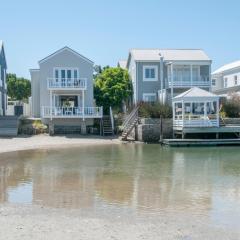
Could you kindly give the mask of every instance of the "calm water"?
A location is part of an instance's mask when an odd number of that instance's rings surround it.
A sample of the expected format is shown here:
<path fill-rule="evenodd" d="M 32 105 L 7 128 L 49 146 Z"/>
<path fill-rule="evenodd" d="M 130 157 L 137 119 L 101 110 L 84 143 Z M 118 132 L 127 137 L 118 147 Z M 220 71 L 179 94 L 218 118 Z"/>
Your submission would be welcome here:
<path fill-rule="evenodd" d="M 17 203 L 34 204 L 48 207 L 76 209 L 97 214 L 107 213 L 114 214 L 155 214 L 165 211 L 192 211 L 198 214 L 205 214 L 218 221 L 224 221 L 225 225 L 229 222 L 240 225 L 240 148 L 162 148 L 158 145 L 130 145 L 85 147 L 70 149 L 31 151 L 0 155 L 0 203 Z"/>

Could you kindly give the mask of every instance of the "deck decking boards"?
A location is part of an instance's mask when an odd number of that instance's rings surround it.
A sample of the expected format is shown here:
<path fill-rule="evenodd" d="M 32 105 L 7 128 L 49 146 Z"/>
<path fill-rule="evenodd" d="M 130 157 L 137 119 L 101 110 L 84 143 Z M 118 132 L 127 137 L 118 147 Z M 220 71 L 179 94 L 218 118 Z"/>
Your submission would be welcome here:
<path fill-rule="evenodd" d="M 240 145 L 240 139 L 164 139 L 162 143 L 169 146 L 176 146 L 174 147 L 181 146 L 233 146 Z"/>

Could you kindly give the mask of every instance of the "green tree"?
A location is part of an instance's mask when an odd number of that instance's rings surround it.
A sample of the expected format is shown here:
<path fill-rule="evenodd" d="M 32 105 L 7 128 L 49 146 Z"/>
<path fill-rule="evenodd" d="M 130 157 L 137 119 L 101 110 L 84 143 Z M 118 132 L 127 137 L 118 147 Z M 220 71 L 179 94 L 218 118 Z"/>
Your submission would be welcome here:
<path fill-rule="evenodd" d="M 22 100 L 20 101 L 28 100 L 28 96 L 29 98 L 31 95 L 31 82 L 27 79 L 23 78 L 19 78 L 15 75 L 17 74 L 7 74 L 7 89 L 8 95 L 11 99 L 12 100 Z"/>
<path fill-rule="evenodd" d="M 103 106 L 105 111 L 111 106 L 117 110 L 120 110 L 122 105 L 123 101 L 125 101 L 131 96 L 132 92 L 132 87 L 129 74 L 128 74 L 127 70 L 126 70 L 119 68 L 106 67 L 98 74 L 95 80 L 94 85 L 94 93 L 97 105 L 99 106 Z"/>

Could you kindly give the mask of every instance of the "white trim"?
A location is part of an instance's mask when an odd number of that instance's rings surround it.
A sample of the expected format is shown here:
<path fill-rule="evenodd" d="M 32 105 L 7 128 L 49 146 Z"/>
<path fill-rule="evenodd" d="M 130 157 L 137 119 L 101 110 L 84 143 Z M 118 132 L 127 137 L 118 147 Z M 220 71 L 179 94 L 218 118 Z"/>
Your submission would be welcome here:
<path fill-rule="evenodd" d="M 143 93 L 143 101 L 146 102 L 153 102 L 157 101 L 157 98 L 156 93 Z M 147 97 L 153 97 L 156 99 L 153 101 L 149 101 L 145 98 Z"/>
<path fill-rule="evenodd" d="M 158 66 L 156 65 L 143 65 L 143 81 L 149 82 L 154 81 L 158 81 Z M 146 77 L 145 73 L 146 69 L 154 69 L 155 73 L 155 78 L 146 78 Z"/>
<path fill-rule="evenodd" d="M 80 54 L 72 49 L 66 46 L 64 47 L 50 55 L 39 61 L 39 64 L 41 64 L 53 57 L 62 52 L 66 50 L 72 53 L 78 57 L 86 61 L 91 64 L 94 64 L 94 62 Z"/>

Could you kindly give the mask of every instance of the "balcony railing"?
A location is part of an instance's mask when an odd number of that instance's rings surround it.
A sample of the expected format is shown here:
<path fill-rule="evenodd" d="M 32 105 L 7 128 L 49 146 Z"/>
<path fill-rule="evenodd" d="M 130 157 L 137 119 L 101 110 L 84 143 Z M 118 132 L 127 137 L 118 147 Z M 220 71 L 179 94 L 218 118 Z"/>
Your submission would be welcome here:
<path fill-rule="evenodd" d="M 193 77 L 192 82 L 190 78 L 178 78 L 174 77 L 173 84 L 173 87 L 195 87 L 193 86 L 200 87 L 208 87 L 212 84 L 211 83 L 208 76 L 201 76 L 198 78 L 194 78 Z M 169 87 L 171 87 L 172 85 L 171 78 L 169 81 Z"/>
<path fill-rule="evenodd" d="M 219 126 L 219 122 L 218 115 L 216 114 L 210 114 L 206 116 L 202 115 L 192 114 L 187 114 L 189 115 L 185 115 L 183 119 L 182 116 L 182 115 L 175 116 L 175 118 L 173 122 L 173 126 L 176 127 L 217 127 Z"/>
<path fill-rule="evenodd" d="M 42 107 L 42 117 L 45 118 L 102 118 L 103 114 L 103 110 L 102 107 L 59 107 L 55 107 L 46 106 Z"/>
<path fill-rule="evenodd" d="M 48 78 L 48 88 L 51 89 L 80 89 L 85 90 L 87 87 L 87 79 L 85 78 Z"/>

